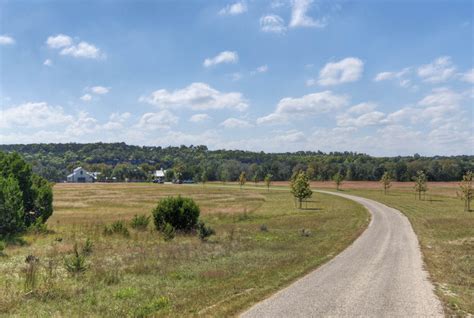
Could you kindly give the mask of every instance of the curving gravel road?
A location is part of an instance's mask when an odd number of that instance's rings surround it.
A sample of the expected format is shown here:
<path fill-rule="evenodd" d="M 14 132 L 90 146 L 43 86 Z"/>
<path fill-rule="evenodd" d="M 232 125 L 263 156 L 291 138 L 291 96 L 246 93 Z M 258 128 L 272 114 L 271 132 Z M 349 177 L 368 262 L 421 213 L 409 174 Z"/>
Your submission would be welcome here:
<path fill-rule="evenodd" d="M 417 238 L 407 218 L 397 210 L 372 200 L 345 194 L 321 191 L 320 192 L 341 196 L 355 201 L 366 207 L 372 215 L 372 219 L 366 231 L 350 246 L 331 261 L 265 300 L 257 304 L 241 315 L 243 317 L 374 317 L 443 317 L 442 305 L 434 294 L 434 289 L 424 269 Z"/>

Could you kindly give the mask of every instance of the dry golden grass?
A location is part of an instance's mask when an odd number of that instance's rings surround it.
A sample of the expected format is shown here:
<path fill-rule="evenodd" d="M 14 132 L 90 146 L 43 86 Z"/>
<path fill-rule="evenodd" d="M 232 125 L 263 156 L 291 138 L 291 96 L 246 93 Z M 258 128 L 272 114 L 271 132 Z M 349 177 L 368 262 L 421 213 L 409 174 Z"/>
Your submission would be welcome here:
<path fill-rule="evenodd" d="M 368 213 L 360 206 L 348 200 L 327 195 L 316 195 L 305 210 L 297 210 L 289 193 L 281 191 L 267 191 L 263 189 L 241 190 L 229 187 L 144 184 L 59 184 L 54 187 L 55 214 L 47 223 L 53 233 L 41 235 L 25 235 L 26 245 L 9 245 L 6 250 L 7 256 L 0 258 L 0 316 L 90 316 L 95 317 L 148 316 L 227 316 L 235 314 L 330 259 L 345 248 L 363 231 L 369 220 Z M 136 214 L 150 214 L 158 199 L 177 194 L 193 197 L 201 207 L 203 220 L 218 232 L 207 242 L 202 242 L 194 235 L 178 235 L 173 241 L 165 242 L 160 234 L 151 225 L 147 231 L 136 231 L 129 227 L 130 237 L 103 234 L 104 225 L 117 220 L 129 221 Z M 70 257 L 74 244 L 78 244 L 80 250 L 88 237 L 93 241 L 92 253 L 86 257 L 87 270 L 83 274 L 73 275 L 67 272 L 64 265 L 64 257 Z M 25 256 L 32 254 L 39 258 L 36 286 L 32 292 L 24 289 Z M 301 228 L 311 229 L 312 235 L 308 237 L 301 236 Z M 260 231 L 261 224 L 268 226 L 268 231 Z"/>

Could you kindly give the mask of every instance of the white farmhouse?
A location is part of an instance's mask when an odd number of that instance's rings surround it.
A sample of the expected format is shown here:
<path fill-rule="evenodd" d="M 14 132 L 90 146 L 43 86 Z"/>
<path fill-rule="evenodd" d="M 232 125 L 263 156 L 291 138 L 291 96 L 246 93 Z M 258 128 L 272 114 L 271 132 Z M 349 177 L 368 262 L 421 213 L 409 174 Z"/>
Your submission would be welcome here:
<path fill-rule="evenodd" d="M 155 180 L 159 182 L 163 182 L 165 178 L 165 176 L 166 170 L 163 170 L 162 168 L 159 170 L 157 170 L 153 173 L 154 179 Z"/>
<path fill-rule="evenodd" d="M 86 171 L 86 170 L 81 167 L 78 167 L 73 170 L 73 173 L 72 173 L 67 176 L 67 182 L 78 183 L 86 183 L 95 182 L 97 178 L 96 174 L 91 173 Z"/>

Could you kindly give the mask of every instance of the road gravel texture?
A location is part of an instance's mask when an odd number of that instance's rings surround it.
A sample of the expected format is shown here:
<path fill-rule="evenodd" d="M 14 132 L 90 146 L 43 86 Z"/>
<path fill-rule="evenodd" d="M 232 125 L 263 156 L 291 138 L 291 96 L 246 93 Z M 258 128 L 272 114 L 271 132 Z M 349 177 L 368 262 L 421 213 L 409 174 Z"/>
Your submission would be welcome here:
<path fill-rule="evenodd" d="M 369 226 L 353 244 L 329 262 L 243 313 L 240 317 L 443 317 L 442 307 L 434 292 L 434 287 L 428 279 L 428 274 L 423 268 L 422 257 L 417 238 L 407 218 L 397 210 L 372 200 L 345 194 L 321 191 L 321 192 L 340 196 L 356 201 L 368 209 L 372 216 Z"/>

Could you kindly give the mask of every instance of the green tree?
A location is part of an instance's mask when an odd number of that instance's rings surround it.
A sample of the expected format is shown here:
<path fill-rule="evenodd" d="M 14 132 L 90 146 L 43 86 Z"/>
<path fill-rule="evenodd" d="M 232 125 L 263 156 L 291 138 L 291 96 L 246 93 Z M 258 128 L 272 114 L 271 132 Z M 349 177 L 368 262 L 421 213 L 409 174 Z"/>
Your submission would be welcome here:
<path fill-rule="evenodd" d="M 291 181 L 291 192 L 295 198 L 296 199 L 298 199 L 300 209 L 302 208 L 302 204 L 303 200 L 304 200 L 311 197 L 312 196 L 312 192 L 310 188 L 310 184 L 309 179 L 305 172 L 301 171 L 299 173 L 295 174 Z"/>
<path fill-rule="evenodd" d="M 16 179 L 11 176 L 6 179 L 0 176 L 0 238 L 19 233 L 24 230 L 24 210 L 21 190 Z"/>
<path fill-rule="evenodd" d="M 414 179 L 415 183 L 415 185 L 414 189 L 418 196 L 418 199 L 421 200 L 421 196 L 422 192 L 424 195 L 428 189 L 427 184 L 427 179 L 426 175 L 423 171 L 419 170 L 421 171 L 417 171 L 417 175 Z"/>
<path fill-rule="evenodd" d="M 259 182 L 258 177 L 258 176 L 256 173 L 253 177 L 253 181 L 256 188 L 258 183 Z"/>
<path fill-rule="evenodd" d="M 343 175 L 338 172 L 333 176 L 333 181 L 335 182 L 337 191 L 339 191 L 340 187 L 343 182 L 344 178 Z"/>
<path fill-rule="evenodd" d="M 392 178 L 391 174 L 389 172 L 385 172 L 382 177 L 381 176 L 380 182 L 382 185 L 384 190 L 384 194 L 387 194 L 388 190 L 391 186 Z"/>
<path fill-rule="evenodd" d="M 474 173 L 470 171 L 468 171 L 463 177 L 463 179 L 460 184 L 461 194 L 461 199 L 464 200 L 465 205 L 464 206 L 464 210 L 468 212 L 471 211 L 470 204 L 474 196 L 473 181 Z"/>
<path fill-rule="evenodd" d="M 242 191 L 242 187 L 245 185 L 246 181 L 246 176 L 245 172 L 241 172 L 240 176 L 239 177 L 239 182 L 240 188 Z"/>
<path fill-rule="evenodd" d="M 208 175 L 207 170 L 204 170 L 201 175 L 200 180 L 204 188 L 205 183 L 208 181 Z"/>
<path fill-rule="evenodd" d="M 273 174 L 267 174 L 264 179 L 264 182 L 267 188 L 267 191 L 269 191 L 272 181 L 273 176 L 271 175 Z"/>

